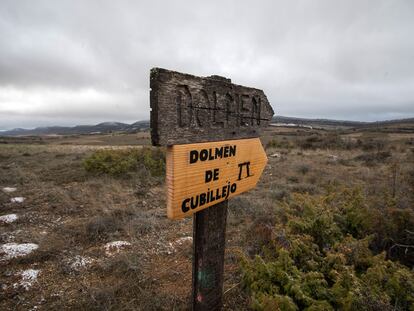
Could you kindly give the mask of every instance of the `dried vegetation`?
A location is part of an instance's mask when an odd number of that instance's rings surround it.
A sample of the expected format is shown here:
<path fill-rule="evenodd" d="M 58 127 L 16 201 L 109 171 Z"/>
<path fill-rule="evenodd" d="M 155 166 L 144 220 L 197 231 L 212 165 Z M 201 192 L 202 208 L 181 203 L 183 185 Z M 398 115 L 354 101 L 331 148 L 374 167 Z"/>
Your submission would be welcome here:
<path fill-rule="evenodd" d="M 298 310 L 307 308 L 311 310 L 410 310 L 412 306 L 412 269 L 414 261 L 413 209 L 414 197 L 414 134 L 406 133 L 348 130 L 343 131 L 279 128 L 266 131 L 262 140 L 269 157 L 269 162 L 257 188 L 230 201 L 227 229 L 224 294 L 224 310 Z M 171 221 L 166 218 L 164 173 L 165 169 L 164 150 L 147 147 L 84 146 L 97 138 L 64 139 L 66 145 L 58 145 L 58 139 L 52 142 L 9 144 L 0 146 L 0 187 L 17 187 L 14 193 L 0 192 L 0 215 L 17 214 L 17 221 L 0 224 L 0 243 L 35 243 L 40 247 L 25 256 L 0 261 L 1 274 L 0 310 L 25 310 L 35 307 L 41 310 L 188 310 L 191 287 L 191 218 L 180 221 Z M 19 282 L 21 273 L 30 269 L 39 270 L 37 277 L 27 289 L 13 286 Z M 112 242 L 126 246 L 109 252 L 105 246 Z M 23 203 L 11 203 L 11 197 L 25 197 Z M 120 136 L 122 141 L 130 143 L 133 139 Z"/>

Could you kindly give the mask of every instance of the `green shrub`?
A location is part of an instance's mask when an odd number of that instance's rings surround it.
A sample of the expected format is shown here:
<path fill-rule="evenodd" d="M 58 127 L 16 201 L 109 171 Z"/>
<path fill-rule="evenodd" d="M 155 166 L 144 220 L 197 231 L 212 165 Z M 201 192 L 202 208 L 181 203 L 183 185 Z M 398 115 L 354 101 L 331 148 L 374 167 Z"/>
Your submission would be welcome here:
<path fill-rule="evenodd" d="M 115 217 L 108 215 L 104 215 L 102 216 L 97 216 L 89 220 L 85 227 L 85 237 L 87 238 L 87 242 L 92 242 L 105 241 L 110 235 L 115 233 L 121 230 L 120 224 Z"/>
<path fill-rule="evenodd" d="M 288 141 L 286 140 L 281 141 L 276 139 L 271 139 L 266 145 L 266 149 L 273 148 L 280 148 L 289 149 L 293 148 L 292 144 Z"/>
<path fill-rule="evenodd" d="M 285 136 L 282 141 L 278 139 L 274 138 L 267 143 L 266 145 L 266 149 L 273 148 L 287 149 L 291 149 L 293 148 L 293 144 L 285 139 Z"/>
<path fill-rule="evenodd" d="M 278 189 L 274 190 L 271 190 L 270 192 L 270 196 L 272 200 L 275 200 L 280 201 L 284 199 L 289 199 L 290 193 L 288 190 L 284 189 Z"/>
<path fill-rule="evenodd" d="M 86 171 L 97 174 L 107 174 L 113 176 L 118 176 L 125 175 L 142 170 L 149 172 L 153 176 L 163 176 L 165 173 L 165 154 L 160 148 L 151 148 L 143 147 L 145 148 L 121 150 L 100 150 L 96 151 L 90 156 L 84 160 L 83 165 Z"/>
<path fill-rule="evenodd" d="M 387 141 L 383 139 L 375 138 L 368 138 L 364 140 L 359 140 L 359 144 L 361 148 L 365 151 L 375 151 L 379 152 L 384 149 L 387 144 Z"/>
<path fill-rule="evenodd" d="M 389 246 L 384 242 L 393 240 L 395 244 L 399 237 L 397 232 L 414 226 L 414 216 L 405 210 L 397 211 L 392 207 L 381 210 L 371 205 L 358 189 L 345 189 L 340 191 L 328 191 L 327 195 L 313 196 L 293 193 L 291 200 L 283 202 L 281 221 L 276 225 L 273 241 L 265 241 L 269 246 L 262 256 L 257 256 L 252 259 L 245 257 L 242 261 L 243 283 L 251 297 L 251 307 L 255 310 L 414 310 L 414 272 L 401 263 L 389 260 Z M 389 233 L 384 236 L 383 231 Z"/>
<path fill-rule="evenodd" d="M 332 149 L 349 150 L 358 147 L 358 143 L 353 141 L 354 140 L 343 138 L 339 133 L 319 134 L 315 133 L 310 136 L 303 138 L 298 139 L 297 142 L 298 147 L 305 149 Z"/>

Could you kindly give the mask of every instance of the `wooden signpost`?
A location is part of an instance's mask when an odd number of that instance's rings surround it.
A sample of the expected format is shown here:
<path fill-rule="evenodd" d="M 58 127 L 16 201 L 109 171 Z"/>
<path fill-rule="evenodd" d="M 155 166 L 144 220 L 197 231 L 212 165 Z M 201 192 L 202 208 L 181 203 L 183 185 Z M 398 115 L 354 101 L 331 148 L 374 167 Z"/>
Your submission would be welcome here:
<path fill-rule="evenodd" d="M 232 84 L 230 80 L 219 76 L 214 76 L 203 78 L 157 68 L 153 68 L 150 75 L 151 136 L 153 145 L 164 146 L 212 141 L 259 137 L 259 130 L 269 124 L 274 113 L 263 91 L 253 88 Z"/>
<path fill-rule="evenodd" d="M 274 112 L 262 90 L 232 84 L 230 80 L 219 76 L 199 77 L 158 68 L 153 68 L 150 75 L 151 135 L 153 145 L 167 146 L 167 214 L 170 219 L 178 219 L 193 215 L 193 273 L 192 310 L 221 310 L 222 301 L 225 237 L 228 199 L 255 187 L 267 162 L 267 158 L 259 139 L 260 129 L 269 125 Z"/>
<path fill-rule="evenodd" d="M 168 189 L 167 200 L 167 216 L 172 219 L 185 217 L 216 204 L 255 187 L 267 162 L 267 158 L 259 138 L 246 139 L 179 145 L 168 147 L 167 156 L 167 185 Z"/>

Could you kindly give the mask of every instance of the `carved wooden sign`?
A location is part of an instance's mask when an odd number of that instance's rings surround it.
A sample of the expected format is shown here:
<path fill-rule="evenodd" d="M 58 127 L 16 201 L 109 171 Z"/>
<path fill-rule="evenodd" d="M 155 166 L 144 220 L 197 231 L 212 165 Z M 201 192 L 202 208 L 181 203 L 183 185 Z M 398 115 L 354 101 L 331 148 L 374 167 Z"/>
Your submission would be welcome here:
<path fill-rule="evenodd" d="M 153 145 L 165 145 L 163 146 L 201 142 L 227 140 L 258 137 L 260 129 L 268 125 L 274 113 L 263 91 L 258 89 L 232 84 L 230 79 L 217 76 L 212 76 L 203 78 L 159 68 L 151 69 L 150 79 L 151 135 Z"/>
<path fill-rule="evenodd" d="M 151 136 L 153 145 L 167 146 L 166 181 L 168 191 L 167 198 L 167 213 L 169 218 L 174 219 L 193 215 L 193 250 L 192 311 L 205 311 L 220 310 L 222 305 L 225 238 L 228 199 L 254 187 L 260 177 L 267 162 L 267 158 L 259 138 L 259 130 L 269 124 L 274 112 L 262 90 L 232 84 L 229 79 L 217 76 L 203 78 L 158 68 L 153 68 L 150 75 Z"/>
<path fill-rule="evenodd" d="M 267 158 L 259 138 L 246 139 L 180 145 L 176 145 L 168 148 L 167 155 L 167 185 L 168 189 L 167 200 L 167 216 L 172 219 L 185 217 L 242 193 L 255 187 L 267 162 Z"/>

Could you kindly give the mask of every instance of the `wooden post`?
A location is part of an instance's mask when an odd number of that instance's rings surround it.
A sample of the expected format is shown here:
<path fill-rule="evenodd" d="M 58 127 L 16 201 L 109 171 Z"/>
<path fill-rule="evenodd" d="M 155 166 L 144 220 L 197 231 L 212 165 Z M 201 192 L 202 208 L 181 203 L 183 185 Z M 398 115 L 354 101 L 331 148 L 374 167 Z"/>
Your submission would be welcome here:
<path fill-rule="evenodd" d="M 193 214 L 193 254 L 192 311 L 208 311 L 221 310 L 222 304 L 225 241 L 226 224 L 228 201 L 227 200 Z"/>
<path fill-rule="evenodd" d="M 152 68 L 150 75 L 151 137 L 153 146 L 167 146 L 166 167 L 167 199 L 167 214 L 170 219 L 178 219 L 193 215 L 193 267 L 192 290 L 192 310 L 197 311 L 209 311 L 220 310 L 222 306 L 225 239 L 228 199 L 254 188 L 258 181 L 267 162 L 267 157 L 259 138 L 261 129 L 266 128 L 270 123 L 274 114 L 273 109 L 263 91 L 259 89 L 233 84 L 230 79 L 218 76 L 200 77 L 159 68 Z"/>

